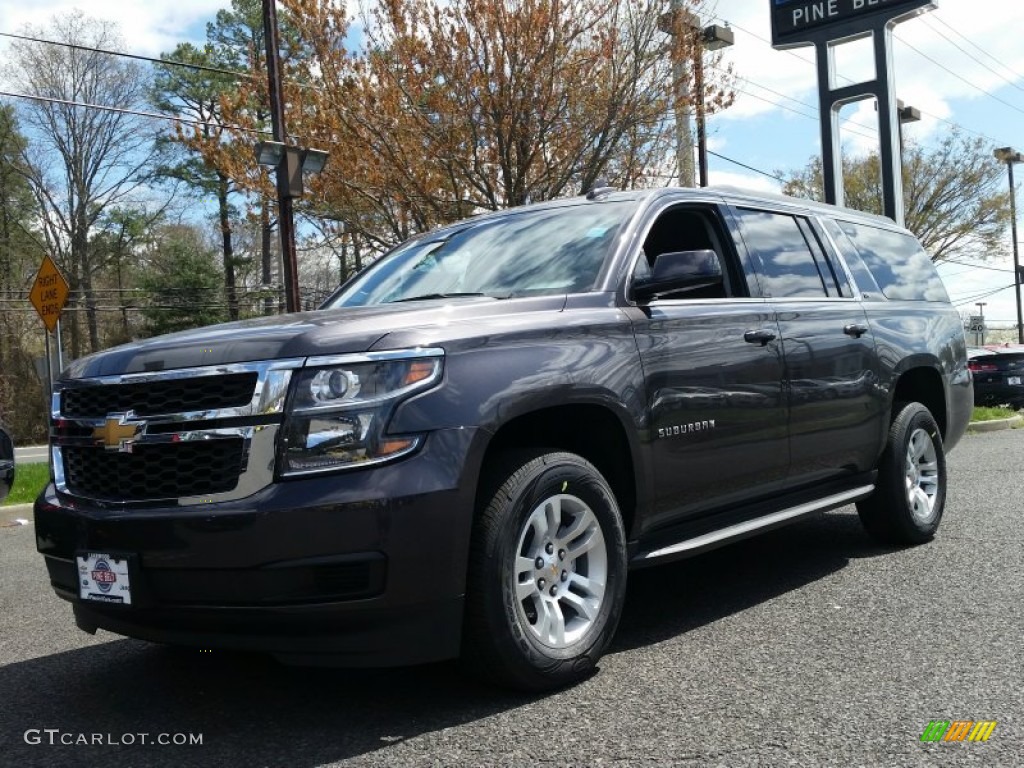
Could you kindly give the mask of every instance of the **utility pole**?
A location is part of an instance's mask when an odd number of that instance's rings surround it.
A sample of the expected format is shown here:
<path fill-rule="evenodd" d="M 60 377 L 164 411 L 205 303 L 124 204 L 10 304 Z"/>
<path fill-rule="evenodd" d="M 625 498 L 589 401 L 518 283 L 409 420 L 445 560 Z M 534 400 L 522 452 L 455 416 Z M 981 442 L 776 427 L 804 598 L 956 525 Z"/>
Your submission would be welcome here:
<path fill-rule="evenodd" d="M 980 346 L 984 346 L 985 340 L 985 334 L 986 328 L 984 320 L 984 307 L 988 304 L 985 302 L 976 302 L 976 304 L 979 308 L 979 312 L 981 320 L 980 341 Z"/>
<path fill-rule="evenodd" d="M 687 37 L 698 22 L 693 14 L 683 9 L 683 0 L 671 0 L 669 13 L 662 16 L 659 23 L 661 30 L 672 36 L 672 47 L 677 168 L 679 187 L 695 187 L 694 140 L 692 128 L 692 118 L 689 59 L 691 44 Z"/>
<path fill-rule="evenodd" d="M 676 148 L 679 187 L 695 187 L 694 149 L 695 145 L 691 122 L 694 105 L 696 109 L 697 143 L 699 162 L 699 180 L 701 188 L 708 186 L 708 164 L 704 70 L 703 58 L 705 49 L 714 51 L 734 44 L 733 31 L 726 26 L 714 25 L 702 28 L 699 16 L 683 8 L 683 0 L 672 0 L 669 12 L 659 18 L 659 29 L 673 37 L 672 49 L 674 86 L 674 104 L 676 128 Z M 691 57 L 694 81 L 691 89 L 690 77 Z"/>
<path fill-rule="evenodd" d="M 1022 322 L 1022 303 L 1021 294 L 1022 272 L 1019 255 L 1016 206 L 1016 194 L 1014 176 L 1014 164 L 1024 162 L 1024 155 L 1010 147 L 1005 147 L 995 150 L 994 155 L 996 159 L 1007 164 L 1011 209 L 1011 227 L 1012 247 L 1014 266 L 1014 286 L 1016 303 L 1018 343 L 1024 344 L 1024 322 Z"/>
<path fill-rule="evenodd" d="M 286 312 L 296 312 L 300 309 L 293 207 L 292 197 L 286 193 L 288 185 L 286 162 L 277 165 L 277 184 L 279 213 L 278 220 L 282 252 L 282 273 L 285 295 Z M 263 19 L 267 61 L 268 87 L 273 137 L 276 142 L 287 144 L 281 76 L 280 51 L 275 0 L 263 0 Z"/>
<path fill-rule="evenodd" d="M 697 137 L 700 187 L 708 187 L 708 152 L 707 148 L 704 64 L 703 59 L 705 50 L 716 51 L 734 44 L 734 34 L 730 28 L 718 25 L 711 25 L 704 28 L 698 28 L 696 44 L 694 48 L 696 104 L 697 108 Z"/>

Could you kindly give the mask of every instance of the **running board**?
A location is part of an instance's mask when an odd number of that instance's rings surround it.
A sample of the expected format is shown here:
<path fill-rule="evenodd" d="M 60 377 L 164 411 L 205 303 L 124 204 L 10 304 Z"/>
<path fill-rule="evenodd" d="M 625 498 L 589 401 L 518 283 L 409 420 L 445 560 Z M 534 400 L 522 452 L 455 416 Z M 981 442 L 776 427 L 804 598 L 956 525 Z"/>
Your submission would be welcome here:
<path fill-rule="evenodd" d="M 805 515 L 842 506 L 871 495 L 875 489 L 875 485 L 866 485 L 809 502 L 761 517 L 739 523 L 667 546 L 642 555 L 639 560 L 644 561 L 687 554 L 735 539 L 745 537 L 761 530 L 775 526 Z"/>

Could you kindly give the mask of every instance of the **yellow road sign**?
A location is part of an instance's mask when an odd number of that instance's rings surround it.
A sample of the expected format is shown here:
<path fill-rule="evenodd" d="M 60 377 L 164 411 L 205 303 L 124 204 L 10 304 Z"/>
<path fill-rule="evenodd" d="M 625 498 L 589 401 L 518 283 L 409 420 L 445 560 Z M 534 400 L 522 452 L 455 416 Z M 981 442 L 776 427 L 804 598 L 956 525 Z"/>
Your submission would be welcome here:
<path fill-rule="evenodd" d="M 69 291 L 69 285 L 52 259 L 47 254 L 42 262 L 29 297 L 30 301 L 43 321 L 48 331 L 53 331 L 59 319 L 68 297 Z"/>

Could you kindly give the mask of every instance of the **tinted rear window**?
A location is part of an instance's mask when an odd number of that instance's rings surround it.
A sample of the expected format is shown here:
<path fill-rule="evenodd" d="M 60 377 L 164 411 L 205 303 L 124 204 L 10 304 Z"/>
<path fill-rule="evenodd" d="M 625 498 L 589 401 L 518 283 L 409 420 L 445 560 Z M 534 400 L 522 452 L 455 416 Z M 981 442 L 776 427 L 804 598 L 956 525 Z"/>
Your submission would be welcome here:
<path fill-rule="evenodd" d="M 837 223 L 856 249 L 885 297 L 892 300 L 949 301 L 949 297 L 928 254 L 912 235 L 883 229 L 868 225 L 838 220 Z"/>

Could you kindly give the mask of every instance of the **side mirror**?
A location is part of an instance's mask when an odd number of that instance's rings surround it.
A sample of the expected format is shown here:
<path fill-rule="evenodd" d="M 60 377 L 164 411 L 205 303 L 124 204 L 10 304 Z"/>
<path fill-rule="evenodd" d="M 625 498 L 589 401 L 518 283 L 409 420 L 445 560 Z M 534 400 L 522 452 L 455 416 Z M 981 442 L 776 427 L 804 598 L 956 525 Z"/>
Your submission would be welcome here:
<path fill-rule="evenodd" d="M 633 294 L 636 301 L 646 302 L 661 294 L 714 286 L 723 284 L 723 276 L 720 263 L 716 252 L 712 250 L 696 250 L 692 251 L 667 252 L 657 255 L 650 275 L 636 280 L 633 286 Z"/>

